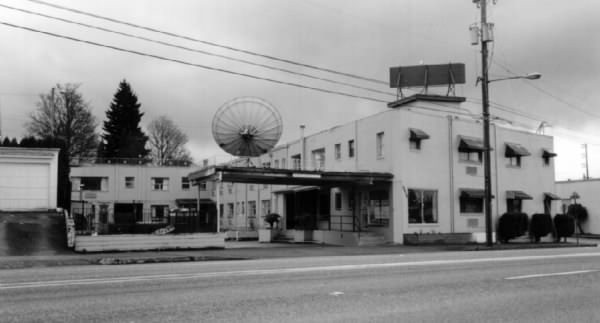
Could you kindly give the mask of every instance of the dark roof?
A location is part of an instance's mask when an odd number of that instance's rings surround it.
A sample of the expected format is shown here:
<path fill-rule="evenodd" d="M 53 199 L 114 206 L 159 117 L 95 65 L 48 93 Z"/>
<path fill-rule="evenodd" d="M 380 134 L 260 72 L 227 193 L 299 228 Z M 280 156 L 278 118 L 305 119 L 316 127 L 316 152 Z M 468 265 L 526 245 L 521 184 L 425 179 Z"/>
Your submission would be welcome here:
<path fill-rule="evenodd" d="M 505 157 L 527 156 L 531 155 L 529 151 L 526 148 L 519 144 L 515 143 L 505 143 Z"/>
<path fill-rule="evenodd" d="M 460 136 L 459 139 L 459 145 L 458 150 L 461 152 L 465 152 L 484 151 L 484 146 L 483 141 L 482 139 L 469 137 Z"/>
<path fill-rule="evenodd" d="M 463 198 L 484 198 L 485 195 L 485 191 L 482 189 L 463 189 L 459 190 L 461 191 L 460 197 Z"/>
<path fill-rule="evenodd" d="M 542 157 L 545 158 L 552 158 L 557 156 L 557 154 L 551 151 L 546 149 L 542 149 Z"/>
<path fill-rule="evenodd" d="M 359 185 L 369 185 L 378 182 L 390 182 L 393 178 L 393 174 L 389 173 L 367 172 L 348 172 L 314 171 L 251 167 L 215 166 L 211 166 L 189 174 L 188 178 L 196 183 L 215 180 L 226 182 L 267 184 L 289 185 L 312 186 L 318 186 Z"/>
<path fill-rule="evenodd" d="M 430 137 L 427 133 L 422 130 L 414 128 L 411 128 L 409 129 L 410 133 L 410 139 L 413 140 L 420 140 L 429 139 Z"/>
<path fill-rule="evenodd" d="M 506 199 L 514 199 L 529 200 L 533 199 L 531 196 L 522 191 L 506 191 Z"/>
<path fill-rule="evenodd" d="M 555 200 L 562 200 L 562 198 L 552 193 L 546 192 L 544 192 L 544 195 L 546 199 Z"/>

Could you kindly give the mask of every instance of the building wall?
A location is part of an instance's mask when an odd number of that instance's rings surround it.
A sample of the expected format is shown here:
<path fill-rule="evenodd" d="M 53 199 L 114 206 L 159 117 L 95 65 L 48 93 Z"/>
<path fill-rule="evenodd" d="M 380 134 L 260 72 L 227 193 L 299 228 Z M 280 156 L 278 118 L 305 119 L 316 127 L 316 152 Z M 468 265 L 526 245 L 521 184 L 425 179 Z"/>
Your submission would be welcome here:
<path fill-rule="evenodd" d="M 566 199 L 568 199 L 575 191 L 581 197 L 577 199 L 577 203 L 582 204 L 588 211 L 588 221 L 582 225 L 583 229 L 586 233 L 600 234 L 600 201 L 597 197 L 600 191 L 600 179 L 592 179 L 588 180 L 561 181 L 556 182 L 557 195 Z M 566 200 L 565 204 L 571 203 L 571 200 Z"/>

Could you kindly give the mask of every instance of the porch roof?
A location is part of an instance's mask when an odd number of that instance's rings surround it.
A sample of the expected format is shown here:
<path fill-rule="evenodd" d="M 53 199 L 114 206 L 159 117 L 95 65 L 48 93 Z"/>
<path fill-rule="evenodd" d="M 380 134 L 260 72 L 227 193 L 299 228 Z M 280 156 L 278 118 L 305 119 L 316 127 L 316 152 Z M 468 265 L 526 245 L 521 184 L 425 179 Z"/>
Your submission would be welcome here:
<path fill-rule="evenodd" d="M 381 172 L 346 172 L 296 170 L 252 167 L 216 166 L 210 166 L 191 173 L 188 176 L 195 186 L 201 182 L 217 180 L 227 182 L 265 184 L 309 186 L 330 186 L 354 184 L 364 185 L 368 185 L 380 182 L 391 182 L 394 174 Z"/>

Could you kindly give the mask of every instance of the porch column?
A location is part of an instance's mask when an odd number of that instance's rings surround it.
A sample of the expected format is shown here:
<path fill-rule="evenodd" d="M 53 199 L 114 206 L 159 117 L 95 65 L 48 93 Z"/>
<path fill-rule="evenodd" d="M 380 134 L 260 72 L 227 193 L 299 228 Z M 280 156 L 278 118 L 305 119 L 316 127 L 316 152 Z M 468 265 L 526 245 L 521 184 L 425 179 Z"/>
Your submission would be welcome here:
<path fill-rule="evenodd" d="M 216 226 L 217 226 L 216 231 L 218 234 L 220 231 L 220 220 L 221 216 L 220 211 L 220 191 L 219 187 L 220 183 L 220 180 L 216 179 L 214 183 L 215 184 L 216 198 L 216 208 L 217 210 L 216 215 L 217 213 Z"/>

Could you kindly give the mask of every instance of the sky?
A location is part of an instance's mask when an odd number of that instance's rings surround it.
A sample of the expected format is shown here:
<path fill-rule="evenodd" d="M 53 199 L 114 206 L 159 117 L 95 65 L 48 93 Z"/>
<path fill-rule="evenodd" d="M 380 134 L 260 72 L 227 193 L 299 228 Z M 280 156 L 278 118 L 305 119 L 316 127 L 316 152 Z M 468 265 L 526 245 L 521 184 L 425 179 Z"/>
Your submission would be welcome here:
<path fill-rule="evenodd" d="M 481 113 L 481 88 L 475 82 L 481 71 L 480 47 L 470 45 L 469 26 L 479 21 L 480 11 L 471 0 L 357 0 L 353 1 L 333 0 L 159 0 L 97 1 L 45 0 L 49 3 L 188 37 L 188 40 L 140 29 L 26 0 L 0 0 L 0 22 L 194 64 L 188 65 L 111 49 L 0 24 L 0 126 L 2 136 L 19 138 L 26 135 L 24 125 L 35 108 L 41 93 L 48 93 L 56 83 L 75 83 L 89 104 L 99 124 L 103 121 L 119 82 L 126 78 L 138 96 L 143 114 L 142 127 L 160 115 L 168 115 L 189 137 L 188 148 L 196 160 L 226 156 L 214 142 L 211 133 L 211 121 L 218 108 L 234 98 L 248 96 L 263 98 L 277 108 L 283 119 L 282 143 L 299 138 L 299 125 L 304 124 L 309 134 L 386 110 L 385 102 L 394 100 L 391 96 L 296 75 L 67 23 L 16 10 L 21 9 L 208 52 L 392 93 L 388 86 L 250 55 L 202 43 L 208 42 L 383 81 L 389 80 L 389 67 L 454 62 L 466 63 L 466 84 L 457 86 L 457 94 L 468 98 L 463 107 L 474 113 Z M 490 84 L 491 113 L 503 119 L 499 124 L 535 131 L 543 120 L 551 126 L 543 128 L 545 134 L 554 136 L 557 180 L 580 179 L 584 173 L 583 142 L 588 144 L 589 175 L 600 178 L 600 90 L 600 37 L 599 2 L 595 0 L 560 1 L 498 0 L 488 6 L 488 21 L 494 23 L 494 40 L 491 45 L 490 79 L 539 72 L 543 77 L 537 81 L 509 80 Z M 218 69 L 375 99 L 357 98 L 286 85 L 214 70 Z"/>

